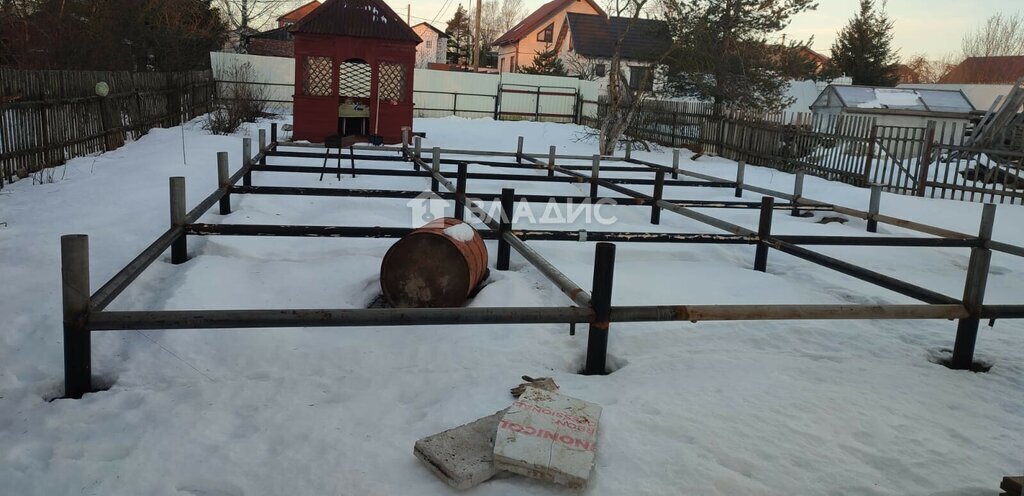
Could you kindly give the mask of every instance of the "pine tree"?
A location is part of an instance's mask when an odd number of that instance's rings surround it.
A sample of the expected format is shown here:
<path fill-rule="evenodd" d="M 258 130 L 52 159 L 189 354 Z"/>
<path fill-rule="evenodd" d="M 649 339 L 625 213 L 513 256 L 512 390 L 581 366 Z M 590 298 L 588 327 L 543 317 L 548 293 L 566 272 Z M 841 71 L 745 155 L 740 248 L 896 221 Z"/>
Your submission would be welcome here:
<path fill-rule="evenodd" d="M 530 67 L 521 68 L 520 72 L 527 74 L 565 76 L 567 73 L 562 62 L 553 48 L 547 48 L 546 50 L 537 52 Z"/>
<path fill-rule="evenodd" d="M 882 9 L 877 9 L 874 0 L 861 0 L 859 13 L 844 27 L 832 47 L 832 57 L 831 64 L 835 72 L 841 72 L 853 79 L 854 84 L 872 86 L 894 86 L 899 82 L 897 54 L 892 46 L 893 34 L 893 23 Z"/>
<path fill-rule="evenodd" d="M 448 63 L 453 64 L 467 63 L 472 57 L 472 33 L 470 16 L 460 3 L 452 19 L 448 21 L 445 32 L 448 36 L 449 40 L 448 51 Z"/>
<path fill-rule="evenodd" d="M 715 103 L 759 111 L 776 111 L 787 106 L 786 90 L 790 79 L 807 72 L 805 66 L 791 62 L 800 43 L 792 40 L 786 47 L 771 43 L 768 37 L 785 29 L 794 15 L 816 8 L 815 0 L 665 0 L 665 14 L 676 41 L 672 56 L 667 59 L 667 86 L 676 94 L 710 100 Z"/>

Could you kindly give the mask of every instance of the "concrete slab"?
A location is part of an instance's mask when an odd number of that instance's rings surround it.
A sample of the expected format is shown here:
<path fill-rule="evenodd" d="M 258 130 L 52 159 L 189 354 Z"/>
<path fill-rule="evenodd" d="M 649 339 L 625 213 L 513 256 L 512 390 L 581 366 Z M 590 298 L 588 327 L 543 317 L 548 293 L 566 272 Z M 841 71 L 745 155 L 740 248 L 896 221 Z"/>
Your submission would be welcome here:
<path fill-rule="evenodd" d="M 496 429 L 506 409 L 494 414 L 443 432 L 421 439 L 415 443 L 414 454 L 436 475 L 452 487 L 459 490 L 468 489 L 490 479 L 502 471 L 493 465 L 494 444 Z"/>
<path fill-rule="evenodd" d="M 498 424 L 494 447 L 494 466 L 499 469 L 575 488 L 584 487 L 592 471 L 596 455 L 598 426 L 601 410 L 599 405 L 537 388 L 527 387 L 522 395 L 507 411 Z"/>

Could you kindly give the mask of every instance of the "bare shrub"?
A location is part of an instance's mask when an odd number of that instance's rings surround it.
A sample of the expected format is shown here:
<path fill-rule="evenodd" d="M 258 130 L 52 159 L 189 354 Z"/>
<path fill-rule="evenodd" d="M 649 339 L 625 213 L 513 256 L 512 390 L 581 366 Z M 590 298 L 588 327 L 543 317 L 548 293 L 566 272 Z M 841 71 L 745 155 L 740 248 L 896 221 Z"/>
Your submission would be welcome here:
<path fill-rule="evenodd" d="M 221 76 L 225 79 L 221 84 L 217 107 L 207 115 L 203 128 L 214 134 L 230 134 L 234 132 L 245 122 L 254 122 L 258 119 L 267 115 L 268 93 L 266 86 L 258 84 L 256 71 L 249 62 L 228 69 Z"/>

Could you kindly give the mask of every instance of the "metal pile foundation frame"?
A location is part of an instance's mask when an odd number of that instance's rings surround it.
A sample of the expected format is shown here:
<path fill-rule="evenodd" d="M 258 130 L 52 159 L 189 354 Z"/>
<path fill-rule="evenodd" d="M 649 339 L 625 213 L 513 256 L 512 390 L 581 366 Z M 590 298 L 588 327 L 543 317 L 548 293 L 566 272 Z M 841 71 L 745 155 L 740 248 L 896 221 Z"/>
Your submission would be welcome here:
<path fill-rule="evenodd" d="M 669 321 L 939 319 L 958 319 L 951 369 L 971 369 L 978 328 L 982 319 L 1024 318 L 1024 305 L 984 305 L 984 294 L 992 251 L 1024 257 L 1024 248 L 991 240 L 996 205 L 985 205 L 978 235 L 973 235 L 879 214 L 880 186 L 871 188 L 867 212 L 803 197 L 803 175 L 798 173 L 792 194 L 745 184 L 742 161 L 733 180 L 681 169 L 677 149 L 671 166 L 633 159 L 629 149 L 623 157 L 559 155 L 552 146 L 548 154 L 525 154 L 520 136 L 516 152 L 432 149 L 426 154 L 418 137 L 412 142 L 406 128 L 402 146 L 386 147 L 359 146 L 334 152 L 315 145 L 278 142 L 276 124 L 267 132 L 260 129 L 258 154 L 251 154 L 251 140 L 244 139 L 242 167 L 229 176 L 227 153 L 218 154 L 218 187 L 194 208 L 186 212 L 184 178 L 170 178 L 170 228 L 98 290 L 90 296 L 88 238 L 83 235 L 62 236 L 62 259 L 66 397 L 77 398 L 92 390 L 90 334 L 100 331 L 296 327 L 397 326 L 472 324 L 580 324 L 590 325 L 584 374 L 606 374 L 607 341 L 611 323 Z M 480 234 L 498 241 L 496 268 L 507 271 L 512 250 L 540 271 L 573 304 L 561 307 L 303 309 L 157 311 L 108 311 L 109 304 L 169 248 L 172 264 L 187 262 L 187 238 L 194 236 L 270 236 L 398 238 L 412 231 L 407 227 L 379 227 L 204 224 L 197 221 L 217 204 L 222 215 L 231 213 L 231 195 L 269 195 L 414 199 L 423 192 L 404 190 L 253 186 L 253 173 L 299 173 L 322 174 L 324 158 L 393 162 L 395 169 L 344 169 L 349 174 L 428 178 L 436 195 L 456 202 L 456 216 L 465 219 L 467 211 L 488 227 Z M 615 246 L 609 242 L 753 245 L 755 270 L 766 271 L 769 252 L 775 250 L 918 300 L 919 304 L 879 305 L 692 305 L 612 306 Z M 517 202 L 547 201 L 552 198 L 565 201 L 611 199 L 620 205 L 651 209 L 651 224 L 659 224 L 663 210 L 721 230 L 721 234 L 662 232 L 601 232 L 516 229 L 511 219 Z M 964 248 L 972 251 L 962 297 L 949 296 L 810 250 L 808 245 Z M 925 237 L 788 236 L 771 234 L 772 216 L 778 210 L 800 216 L 809 211 L 832 211 L 868 221 L 869 233 L 881 223 L 929 235 Z M 535 241 L 597 242 L 593 281 L 589 292 L 550 263 L 526 242 Z M 469 179 L 511 182 L 560 182 L 589 185 L 590 194 L 571 196 L 517 195 L 513 189 L 467 194 Z M 735 192 L 736 202 L 663 199 L 664 186 L 724 188 Z M 751 230 L 694 209 L 756 209 L 761 212 L 758 230 Z M 291 166 L 267 164 L 274 157 L 307 158 L 313 166 Z M 501 201 L 502 218 L 492 219 L 476 201 Z M 602 172 L 650 172 L 650 179 L 601 177 Z M 764 195 L 758 202 L 743 201 L 744 191 Z M 651 196 L 632 189 L 633 185 L 653 185 Z M 440 164 L 458 164 L 457 174 L 442 172 Z M 529 173 L 482 172 L 515 168 Z M 604 188 L 616 196 L 598 196 Z"/>

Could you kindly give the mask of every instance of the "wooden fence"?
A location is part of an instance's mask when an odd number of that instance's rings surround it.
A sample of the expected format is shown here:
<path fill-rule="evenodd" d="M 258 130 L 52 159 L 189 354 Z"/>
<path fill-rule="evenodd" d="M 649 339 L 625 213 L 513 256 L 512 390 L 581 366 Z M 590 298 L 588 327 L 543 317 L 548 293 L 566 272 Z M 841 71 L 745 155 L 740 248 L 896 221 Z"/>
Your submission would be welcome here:
<path fill-rule="evenodd" d="M 112 150 L 147 133 L 150 128 L 173 126 L 208 111 L 212 102 L 213 84 L 210 70 L 170 73 L 140 73 L 97 71 L 29 71 L 0 68 L 0 186 L 43 170 L 63 164 L 71 158 Z M 97 95 L 97 85 L 100 81 L 107 84 L 108 94 L 102 97 Z"/>
<path fill-rule="evenodd" d="M 635 117 L 626 134 L 631 137 L 673 147 L 680 147 L 789 172 L 800 170 L 817 176 L 858 186 L 878 184 L 888 191 L 902 194 L 973 201 L 1024 204 L 1024 150 L 983 150 L 965 146 L 970 127 L 968 123 L 932 122 L 926 127 L 881 126 L 875 117 L 850 115 L 828 116 L 805 113 L 785 113 L 758 115 L 727 109 L 710 103 L 649 101 Z M 606 111 L 607 103 L 588 101 L 589 111 L 582 112 L 582 123 L 596 128 Z"/>

